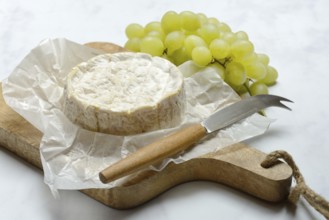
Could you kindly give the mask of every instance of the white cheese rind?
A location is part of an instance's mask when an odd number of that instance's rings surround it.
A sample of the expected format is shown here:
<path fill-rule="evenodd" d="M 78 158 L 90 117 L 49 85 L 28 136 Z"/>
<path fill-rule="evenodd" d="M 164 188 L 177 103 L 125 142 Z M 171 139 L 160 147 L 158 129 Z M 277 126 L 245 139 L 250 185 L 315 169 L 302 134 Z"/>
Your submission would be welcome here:
<path fill-rule="evenodd" d="M 157 57 L 152 57 L 148 54 L 140 53 L 123 52 L 121 53 L 99 55 L 86 62 L 80 64 L 73 69 L 68 76 L 65 90 L 64 113 L 70 120 L 81 127 L 89 130 L 117 135 L 130 135 L 177 126 L 181 122 L 185 109 L 185 95 L 183 85 L 183 76 L 175 65 L 164 59 Z"/>

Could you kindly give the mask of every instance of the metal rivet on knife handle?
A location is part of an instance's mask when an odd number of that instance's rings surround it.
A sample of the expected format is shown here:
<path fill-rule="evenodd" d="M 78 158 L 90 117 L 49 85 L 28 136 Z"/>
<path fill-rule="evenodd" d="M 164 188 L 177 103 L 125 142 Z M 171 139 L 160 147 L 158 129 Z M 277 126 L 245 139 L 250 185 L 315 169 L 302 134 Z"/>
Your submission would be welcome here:
<path fill-rule="evenodd" d="M 100 180 L 104 183 L 107 183 L 118 179 L 125 176 L 162 161 L 164 159 L 183 151 L 187 149 L 211 132 L 224 128 L 249 116 L 267 107 L 274 106 L 291 110 L 291 109 L 280 102 L 285 101 L 292 102 L 289 100 L 280 96 L 268 95 L 257 95 L 242 100 L 228 106 L 214 113 L 199 124 L 195 124 L 181 130 L 161 139 L 142 148 L 131 154 L 125 158 L 110 166 L 99 173 Z"/>

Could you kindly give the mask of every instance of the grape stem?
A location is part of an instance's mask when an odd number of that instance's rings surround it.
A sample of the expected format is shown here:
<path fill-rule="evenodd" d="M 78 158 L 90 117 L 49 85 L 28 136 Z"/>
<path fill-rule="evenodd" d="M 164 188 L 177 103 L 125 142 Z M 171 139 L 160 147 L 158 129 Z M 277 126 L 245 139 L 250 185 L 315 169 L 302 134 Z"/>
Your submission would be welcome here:
<path fill-rule="evenodd" d="M 227 57 L 223 59 L 225 61 L 222 62 L 218 60 L 214 59 L 213 60 L 211 63 L 217 63 L 221 65 L 222 67 L 226 68 L 227 63 L 231 62 L 232 58 L 231 60 L 231 57 Z"/>

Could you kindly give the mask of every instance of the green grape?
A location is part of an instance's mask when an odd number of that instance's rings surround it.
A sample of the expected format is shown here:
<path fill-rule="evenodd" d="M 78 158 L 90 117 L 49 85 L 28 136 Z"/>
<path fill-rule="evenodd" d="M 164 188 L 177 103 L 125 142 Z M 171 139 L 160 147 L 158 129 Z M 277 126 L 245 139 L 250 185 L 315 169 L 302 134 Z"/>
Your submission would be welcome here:
<path fill-rule="evenodd" d="M 257 61 L 256 62 L 250 63 L 251 64 L 245 66 L 246 73 L 248 77 L 256 80 L 260 80 L 264 78 L 266 75 L 266 71 L 267 73 L 266 67 L 261 62 Z"/>
<path fill-rule="evenodd" d="M 190 35 L 186 37 L 184 41 L 184 47 L 186 48 L 187 54 L 191 54 L 193 49 L 198 46 L 207 46 L 207 45 L 204 40 L 200 37 L 195 35 Z"/>
<path fill-rule="evenodd" d="M 190 11 L 184 11 L 179 14 L 180 18 L 181 27 L 185 30 L 189 31 L 193 31 L 197 30 L 200 26 L 200 21 L 197 14 L 194 13 Z"/>
<path fill-rule="evenodd" d="M 244 68 L 240 63 L 234 61 L 229 63 L 226 66 L 226 74 L 225 78 L 229 84 L 231 84 L 237 86 L 243 85 L 246 81 L 246 76 Z"/>
<path fill-rule="evenodd" d="M 217 25 L 220 32 L 225 32 L 223 33 L 229 32 L 227 33 L 231 32 L 231 28 L 225 23 L 223 22 L 221 22 Z"/>
<path fill-rule="evenodd" d="M 245 66 L 246 66 L 257 61 L 258 60 L 258 56 L 257 58 L 256 52 L 255 54 L 254 52 L 250 54 L 240 59 L 239 58 L 239 62 Z"/>
<path fill-rule="evenodd" d="M 140 47 L 140 51 L 142 52 L 151 54 L 153 56 L 161 56 L 163 53 L 164 49 L 165 49 L 162 41 L 158 38 L 150 36 L 146 36 L 141 40 Z"/>
<path fill-rule="evenodd" d="M 267 66 L 266 69 L 267 67 L 267 72 L 265 77 L 261 80 L 259 81 L 264 83 L 266 83 L 264 84 L 271 86 L 269 85 L 273 85 L 276 81 L 278 77 L 278 73 L 276 69 L 275 68 L 271 66 Z"/>
<path fill-rule="evenodd" d="M 206 24 L 208 21 L 208 19 L 206 15 L 202 13 L 198 13 L 197 15 L 201 25 L 204 24 Z"/>
<path fill-rule="evenodd" d="M 254 83 L 250 86 L 249 90 L 252 96 L 257 95 L 264 94 L 268 94 L 268 88 L 264 83 L 256 82 Z"/>
<path fill-rule="evenodd" d="M 215 59 L 220 60 L 228 56 L 230 51 L 230 47 L 228 43 L 225 41 L 221 39 L 214 39 L 209 46 L 210 50 L 212 54 Z"/>
<path fill-rule="evenodd" d="M 257 56 L 258 60 L 264 64 L 266 67 L 268 65 L 270 60 L 268 56 L 265 54 L 258 53 Z"/>
<path fill-rule="evenodd" d="M 199 35 L 208 43 L 209 43 L 213 40 L 217 38 L 219 38 L 220 34 L 218 29 L 216 25 L 210 23 L 208 24 L 204 24 L 198 31 Z"/>
<path fill-rule="evenodd" d="M 192 51 L 192 59 L 194 62 L 195 63 L 200 66 L 207 66 L 212 60 L 212 56 L 210 51 L 207 47 L 203 46 L 197 46 L 199 47 L 195 47 Z"/>
<path fill-rule="evenodd" d="M 168 53 L 170 54 L 176 50 L 180 48 L 184 45 L 185 36 L 183 32 L 181 31 L 172 31 L 174 32 L 170 32 L 165 38 L 164 44 L 167 49 L 168 49 Z"/>
<path fill-rule="evenodd" d="M 248 88 L 247 85 L 244 84 L 240 85 L 236 86 L 238 85 L 234 85 L 230 84 L 230 85 L 235 92 L 239 95 L 241 96 L 246 93 L 248 92 Z"/>
<path fill-rule="evenodd" d="M 165 37 L 164 33 L 162 32 L 155 31 L 151 31 L 147 33 L 147 36 L 155 37 L 161 39 L 159 40 L 164 41 Z"/>
<path fill-rule="evenodd" d="M 236 40 L 231 46 L 231 52 L 234 57 L 238 59 L 242 59 L 242 58 L 251 54 L 254 50 L 253 44 L 249 41 L 245 40 Z"/>
<path fill-rule="evenodd" d="M 126 28 L 125 31 L 126 35 L 128 38 L 129 39 L 136 37 L 140 38 L 144 37 L 145 33 L 144 34 L 144 29 L 140 24 L 132 23 L 133 24 L 129 24 Z"/>
<path fill-rule="evenodd" d="M 220 38 L 226 41 L 227 43 L 232 44 L 237 40 L 237 37 L 234 33 L 230 32 L 225 32 L 227 33 L 222 33 Z"/>
<path fill-rule="evenodd" d="M 208 23 L 215 24 L 215 25 L 219 25 L 220 23 L 217 18 L 211 17 L 209 18 L 208 19 Z"/>
<path fill-rule="evenodd" d="M 161 56 L 162 58 L 166 59 L 171 62 L 174 63 L 174 59 L 173 61 L 172 57 L 165 53 L 164 52 Z"/>
<path fill-rule="evenodd" d="M 124 47 L 129 50 L 135 52 L 139 52 L 140 50 L 140 45 L 141 39 L 136 37 L 129 39 L 128 40 L 125 44 Z"/>
<path fill-rule="evenodd" d="M 180 30 L 181 26 L 180 25 L 180 21 L 179 23 L 180 18 L 179 14 L 173 11 L 168 11 L 162 16 L 161 23 L 162 28 L 165 33 L 168 33 L 176 30 Z"/>
<path fill-rule="evenodd" d="M 178 66 L 187 61 L 191 59 L 190 58 L 187 53 L 185 47 L 181 47 L 181 48 L 176 50 L 172 53 L 170 57 L 171 57 L 173 63 Z"/>
<path fill-rule="evenodd" d="M 156 31 L 160 33 L 162 33 L 163 32 L 162 27 L 160 22 L 154 21 L 155 22 L 151 22 L 146 25 L 144 29 L 146 34 L 147 33 L 148 33 L 152 31 Z"/>
<path fill-rule="evenodd" d="M 224 81 L 225 78 L 225 70 L 224 66 L 216 62 L 215 62 L 211 64 L 207 67 L 207 68 L 215 70 Z"/>
<path fill-rule="evenodd" d="M 235 34 L 237 38 L 237 39 L 244 40 L 249 40 L 249 38 L 246 32 L 242 31 L 239 31 L 235 33 Z"/>
<path fill-rule="evenodd" d="M 209 71 L 216 71 L 237 93 L 241 95 L 247 92 L 252 95 L 263 94 L 267 94 L 268 90 L 267 86 L 274 85 L 278 77 L 278 73 L 276 69 L 269 65 L 270 59 L 266 54 L 259 53 L 255 53 L 254 47 L 245 31 L 238 31 L 233 33 L 230 27 L 224 22 L 220 22 L 217 18 L 209 17 L 202 13 L 196 13 L 189 11 L 183 11 L 180 13 L 173 11 L 168 11 L 162 16 L 160 21 L 151 21 L 144 26 L 134 23 L 130 24 L 126 27 L 125 32 L 128 39 L 124 46 L 130 51 L 147 53 L 154 56 L 160 56 L 172 62 L 176 65 L 180 65 L 187 61 L 192 60 L 195 67 Z"/>

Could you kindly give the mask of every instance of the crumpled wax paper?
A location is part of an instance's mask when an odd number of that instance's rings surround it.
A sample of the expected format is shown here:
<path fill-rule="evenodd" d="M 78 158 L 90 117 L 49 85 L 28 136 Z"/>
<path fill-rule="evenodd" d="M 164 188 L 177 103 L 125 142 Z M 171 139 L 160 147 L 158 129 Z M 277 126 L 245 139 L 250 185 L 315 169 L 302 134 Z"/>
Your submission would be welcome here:
<path fill-rule="evenodd" d="M 190 62 L 186 62 L 179 67 L 184 75 L 189 77 L 185 78 L 185 85 L 187 100 L 187 107 L 184 121 L 178 127 L 131 136 L 116 136 L 84 130 L 69 121 L 62 112 L 63 98 L 63 92 L 67 75 L 74 66 L 104 52 L 89 48 L 65 39 L 48 39 L 43 41 L 33 49 L 3 82 L 3 95 L 7 104 L 43 133 L 40 149 L 42 163 L 46 182 L 52 190 L 62 189 L 111 188 L 123 182 L 125 178 L 106 184 L 100 182 L 98 174 L 104 168 L 151 142 L 181 128 L 200 121 L 215 111 L 241 99 L 228 85 L 224 83 L 214 69 L 208 68 L 198 68 Z M 148 168 L 160 171 L 170 162 L 180 163 L 252 137 L 264 133 L 272 120 L 255 114 L 246 119 L 214 134 L 191 149 L 186 151 L 181 154 L 167 159 L 160 164 Z"/>

